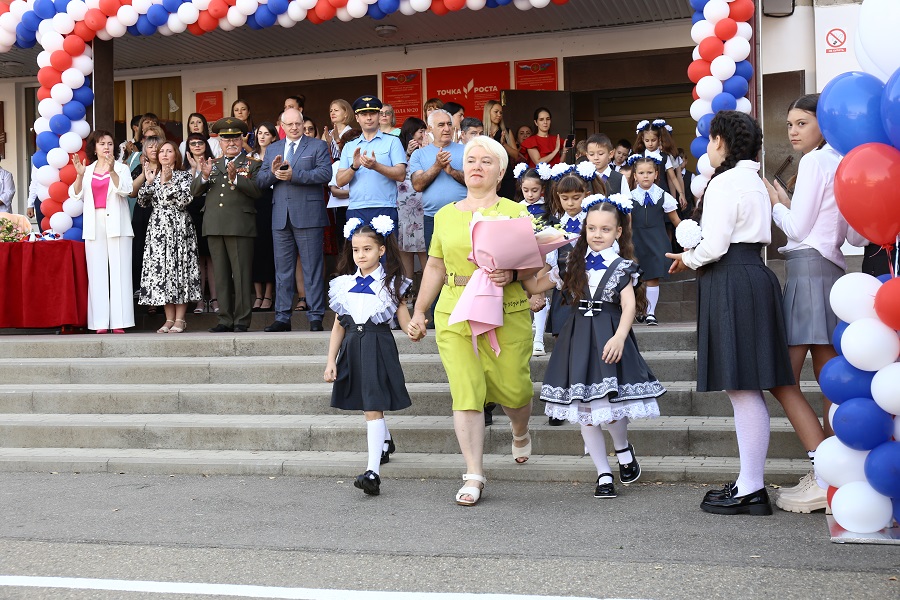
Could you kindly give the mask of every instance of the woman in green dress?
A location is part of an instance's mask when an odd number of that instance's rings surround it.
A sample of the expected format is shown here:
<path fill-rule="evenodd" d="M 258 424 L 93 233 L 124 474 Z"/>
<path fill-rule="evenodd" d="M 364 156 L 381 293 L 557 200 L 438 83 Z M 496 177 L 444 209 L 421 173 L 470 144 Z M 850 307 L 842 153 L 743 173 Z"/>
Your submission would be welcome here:
<path fill-rule="evenodd" d="M 521 205 L 497 195 L 497 187 L 508 164 L 508 156 L 502 146 L 491 138 L 480 136 L 468 142 L 464 152 L 464 173 L 468 194 L 463 200 L 446 205 L 435 215 L 435 230 L 408 334 L 415 341 L 425 332 L 427 311 L 436 297 L 440 294 L 434 313 L 437 345 L 450 384 L 455 432 L 467 467 L 463 479 L 465 483 L 456 496 L 456 503 L 468 506 L 475 505 L 480 499 L 485 482 L 483 464 L 485 429 L 483 411 L 486 402 L 498 403 L 510 419 L 513 434 L 512 453 L 516 463 L 523 464 L 531 455 L 531 439 L 528 428 L 533 392 L 529 363 L 532 349 L 529 303 L 519 280 L 533 276 L 538 270 L 496 270 L 489 276 L 494 284 L 504 288 L 504 323 L 495 331 L 501 352 L 497 357 L 485 335 L 477 337 L 478 353 L 474 351 L 470 327 L 467 321 L 450 325 L 449 318 L 476 266 L 466 259 L 471 251 L 470 224 L 474 212 L 481 210 L 516 217 L 520 215 Z"/>

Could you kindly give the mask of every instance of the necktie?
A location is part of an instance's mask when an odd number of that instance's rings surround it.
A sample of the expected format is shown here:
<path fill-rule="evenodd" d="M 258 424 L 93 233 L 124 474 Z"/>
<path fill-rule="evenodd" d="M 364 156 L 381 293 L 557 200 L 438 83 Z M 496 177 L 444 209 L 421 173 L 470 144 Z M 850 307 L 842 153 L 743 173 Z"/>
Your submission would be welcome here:
<path fill-rule="evenodd" d="M 652 206 L 654 204 L 653 200 L 650 195 L 649 192 L 645 192 L 644 200 L 644 204 L 642 204 L 646 207 Z"/>
<path fill-rule="evenodd" d="M 363 276 L 357 276 L 356 279 L 357 283 L 348 291 L 351 293 L 357 293 L 370 294 L 375 295 L 374 291 L 369 287 L 374 281 L 372 276 L 361 277 Z"/>
<path fill-rule="evenodd" d="M 606 270 L 607 268 L 603 261 L 602 255 L 598 254 L 589 254 L 586 258 L 586 268 L 588 271 L 595 270 Z"/>
<path fill-rule="evenodd" d="M 543 206 L 535 203 L 536 204 L 531 204 L 527 206 L 527 210 L 531 215 L 538 216 L 544 214 Z"/>
<path fill-rule="evenodd" d="M 292 162 L 295 151 L 296 146 L 296 142 L 291 142 L 287 153 L 286 154 L 286 159 L 285 157 L 286 162 L 290 164 Z"/>
<path fill-rule="evenodd" d="M 565 232 L 577 234 L 581 232 L 581 221 L 576 218 L 571 218 L 566 224 L 564 228 Z"/>
<path fill-rule="evenodd" d="M 601 178 L 605 184 L 608 180 L 608 176 L 604 174 L 601 177 Z"/>

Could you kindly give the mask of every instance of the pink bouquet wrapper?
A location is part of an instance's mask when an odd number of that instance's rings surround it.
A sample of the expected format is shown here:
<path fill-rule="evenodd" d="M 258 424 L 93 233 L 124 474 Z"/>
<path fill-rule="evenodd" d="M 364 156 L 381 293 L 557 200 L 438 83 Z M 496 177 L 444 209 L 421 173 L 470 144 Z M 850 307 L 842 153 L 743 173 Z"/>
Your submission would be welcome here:
<path fill-rule="evenodd" d="M 479 267 L 472 275 L 449 318 L 449 325 L 468 320 L 472 333 L 473 347 L 477 355 L 477 336 L 487 334 L 492 349 L 498 357 L 501 350 L 497 341 L 495 329 L 503 325 L 504 310 L 503 301 L 503 288 L 494 284 L 487 275 L 497 269 L 526 269 L 543 267 L 546 254 L 569 243 L 571 239 L 563 232 L 534 233 L 531 218 L 473 219 L 470 228 L 472 251 L 467 259 Z M 545 243 L 539 243 L 536 235 L 549 240 Z"/>

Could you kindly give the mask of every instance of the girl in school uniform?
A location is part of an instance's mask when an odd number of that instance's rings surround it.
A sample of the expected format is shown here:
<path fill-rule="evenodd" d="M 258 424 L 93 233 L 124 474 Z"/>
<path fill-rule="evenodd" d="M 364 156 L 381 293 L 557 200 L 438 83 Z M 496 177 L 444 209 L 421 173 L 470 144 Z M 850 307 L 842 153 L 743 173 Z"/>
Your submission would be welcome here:
<path fill-rule="evenodd" d="M 631 208 L 631 198 L 621 193 L 607 198 L 597 194 L 588 197 L 584 203 L 585 218 L 580 236 L 570 253 L 564 276 L 556 268 L 540 278 L 523 282 L 527 290 L 536 293 L 553 288 L 565 294 L 572 308 L 554 348 L 541 389 L 541 400 L 545 402 L 545 415 L 580 425 L 585 446 L 597 469 L 598 478 L 594 494 L 595 498 L 616 498 L 616 493 L 608 461 L 602 427 L 610 433 L 619 465 L 620 481 L 624 484 L 635 483 L 642 473 L 633 448 L 626 437 L 629 419 L 659 417 L 659 409 L 655 398 L 666 392 L 640 354 L 631 326 L 637 307 L 647 301 L 639 285 L 640 269 L 633 259 L 628 213 Z M 619 254 L 612 246 L 618 240 Z"/>
<path fill-rule="evenodd" d="M 524 206 L 533 219 L 545 224 L 552 224 L 556 222 L 547 212 L 547 207 L 545 203 L 545 184 L 535 169 L 528 169 L 526 163 L 521 163 L 514 169 L 513 174 L 518 181 L 517 186 L 516 200 Z M 546 300 L 544 293 L 531 295 L 529 299 L 534 318 L 533 356 L 544 356 L 546 353 L 544 345 L 544 339 L 550 306 Z"/>
<path fill-rule="evenodd" d="M 698 271 L 698 321 L 697 392 L 725 390 L 732 404 L 740 459 L 740 472 L 736 480 L 706 494 L 701 504 L 702 511 L 718 514 L 772 515 L 772 511 L 764 482 L 764 471 L 770 431 L 769 415 L 762 390 L 794 384 L 782 309 L 782 294 L 776 275 L 762 263 L 761 249 L 771 241 L 771 205 L 768 192 L 758 173 L 759 164 L 756 160 L 762 145 L 762 132 L 758 123 L 746 114 L 736 111 L 722 111 L 711 122 L 708 154 L 715 173 L 704 194 L 701 225 L 702 237 L 697 246 L 682 253 L 665 255 L 674 260 L 669 271 L 675 273 L 691 268 Z"/>
<path fill-rule="evenodd" d="M 660 166 L 656 183 L 661 188 L 676 198 L 683 209 L 686 205 L 683 184 L 678 167 L 675 161 L 677 156 L 677 148 L 671 134 L 672 128 L 661 118 L 653 121 L 643 120 L 637 124 L 637 136 L 633 148 L 633 155 L 649 156 L 655 158 Z"/>
<path fill-rule="evenodd" d="M 384 412 L 407 409 L 411 404 L 390 323 L 396 314 L 402 328 L 406 329 L 410 319 L 407 307 L 402 299 L 412 282 L 403 275 L 399 250 L 393 232 L 396 226 L 389 216 L 379 215 L 366 224 L 359 218 L 349 219 L 343 231 L 347 241 L 338 267 L 342 275 L 332 280 L 329 290 L 329 305 L 336 315 L 331 335 L 324 378 L 326 382 L 334 382 L 331 406 L 343 410 L 364 411 L 367 427 L 368 459 L 366 471 L 356 477 L 354 485 L 369 495 L 378 495 L 380 491 L 380 465 L 388 462 L 395 447 L 384 418 Z"/>

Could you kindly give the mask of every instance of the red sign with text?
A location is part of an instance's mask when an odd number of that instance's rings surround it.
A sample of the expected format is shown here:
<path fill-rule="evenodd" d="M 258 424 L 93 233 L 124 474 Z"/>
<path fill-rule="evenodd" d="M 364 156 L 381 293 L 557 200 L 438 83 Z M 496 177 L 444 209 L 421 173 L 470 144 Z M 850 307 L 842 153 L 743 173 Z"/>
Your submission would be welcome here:
<path fill-rule="evenodd" d="M 422 70 L 414 70 L 386 72 L 382 73 L 382 102 L 393 106 L 396 122 L 396 127 L 400 127 L 407 118 L 412 117 L 422 118 L 422 113 L 424 102 L 422 91 Z"/>
<path fill-rule="evenodd" d="M 521 61 L 515 61 L 514 67 L 515 77 L 515 90 L 549 90 L 554 91 L 558 90 L 558 66 L 556 57 Z"/>
<path fill-rule="evenodd" d="M 501 91 L 510 87 L 510 62 L 498 62 L 482 64 L 432 68 L 427 69 L 428 88 L 428 98 L 437 97 L 445 103 L 451 101 L 461 104 L 465 109 L 466 115 L 481 118 L 487 100 L 500 100 Z"/>
<path fill-rule="evenodd" d="M 196 111 L 204 116 L 210 125 L 224 116 L 223 91 L 211 91 L 209 92 L 198 92 L 195 97 L 196 105 Z"/>

